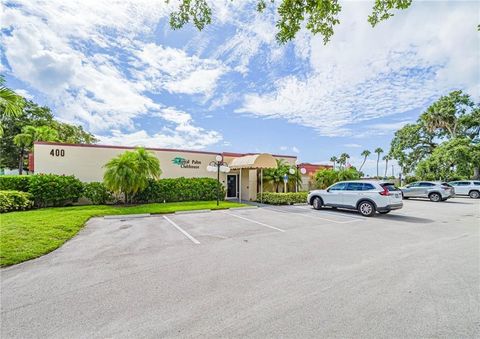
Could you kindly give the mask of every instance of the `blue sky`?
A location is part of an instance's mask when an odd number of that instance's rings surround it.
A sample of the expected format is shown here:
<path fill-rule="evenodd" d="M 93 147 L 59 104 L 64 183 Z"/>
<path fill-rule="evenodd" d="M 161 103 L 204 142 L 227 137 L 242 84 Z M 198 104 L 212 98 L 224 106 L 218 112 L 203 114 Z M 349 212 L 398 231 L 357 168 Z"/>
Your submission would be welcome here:
<path fill-rule="evenodd" d="M 342 1 L 343 10 L 332 41 L 324 47 L 321 37 L 302 30 L 293 42 L 281 46 L 274 40 L 276 15 L 273 6 L 262 15 L 253 11 L 255 1 L 210 1 L 214 13 L 213 24 L 200 33 L 190 26 L 178 31 L 169 30 L 168 15 L 177 2 L 166 5 L 164 1 L 12 1 L 0 5 L 0 73 L 5 74 L 9 86 L 39 103 L 49 105 L 60 120 L 82 125 L 97 136 L 103 144 L 111 144 L 245 152 L 266 152 L 297 155 L 302 162 L 326 162 L 331 156 L 346 152 L 351 155 L 351 164 L 359 166 L 361 150 L 381 147 L 386 151 L 395 130 L 416 118 L 434 100 L 454 89 L 462 89 L 479 100 L 479 35 L 477 30 L 479 2 L 427 2 L 415 1 L 412 7 L 372 29 L 366 20 L 372 5 L 371 1 L 356 2 Z M 370 175 L 374 173 L 375 162 L 373 156 L 364 167 Z"/>

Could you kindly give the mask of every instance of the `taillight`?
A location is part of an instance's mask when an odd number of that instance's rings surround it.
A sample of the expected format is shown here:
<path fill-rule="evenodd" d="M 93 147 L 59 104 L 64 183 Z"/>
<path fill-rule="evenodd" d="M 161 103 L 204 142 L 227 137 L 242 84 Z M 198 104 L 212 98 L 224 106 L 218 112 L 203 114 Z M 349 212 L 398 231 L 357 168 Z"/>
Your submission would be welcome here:
<path fill-rule="evenodd" d="M 383 187 L 383 191 L 378 193 L 383 196 L 388 196 L 390 195 L 390 191 L 385 187 Z"/>

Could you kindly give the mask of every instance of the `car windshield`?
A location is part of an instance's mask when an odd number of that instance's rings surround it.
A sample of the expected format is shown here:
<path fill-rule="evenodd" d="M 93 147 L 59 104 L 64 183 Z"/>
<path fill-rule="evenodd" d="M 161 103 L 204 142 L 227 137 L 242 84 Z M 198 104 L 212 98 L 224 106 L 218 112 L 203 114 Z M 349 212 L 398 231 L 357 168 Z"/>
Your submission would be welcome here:
<path fill-rule="evenodd" d="M 397 191 L 399 190 L 395 185 L 394 183 L 383 183 L 379 185 L 383 187 L 384 188 L 385 188 L 389 191 Z"/>

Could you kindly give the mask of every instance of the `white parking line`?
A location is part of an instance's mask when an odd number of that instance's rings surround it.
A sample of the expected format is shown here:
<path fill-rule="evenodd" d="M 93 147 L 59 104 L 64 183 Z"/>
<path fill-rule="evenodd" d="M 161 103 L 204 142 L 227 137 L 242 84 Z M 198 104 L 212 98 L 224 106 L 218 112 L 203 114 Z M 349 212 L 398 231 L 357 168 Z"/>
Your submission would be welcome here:
<path fill-rule="evenodd" d="M 310 216 L 311 212 L 301 213 L 303 214 L 297 213 L 289 212 L 285 209 L 283 210 L 275 208 L 269 207 L 263 207 L 268 210 L 269 209 L 278 212 L 285 213 L 289 213 L 289 214 L 301 216 L 306 217 L 312 219 L 318 219 L 327 221 L 340 224 L 344 224 L 349 223 L 362 221 L 361 219 L 353 218 L 349 220 L 344 221 L 340 221 L 321 217 L 317 215 L 311 215 Z"/>
<path fill-rule="evenodd" d="M 163 216 L 164 219 L 176 228 L 195 244 L 199 244 L 201 243 L 192 236 L 184 230 L 173 221 L 166 216 Z"/>
<path fill-rule="evenodd" d="M 237 218 L 245 220 L 250 222 L 255 223 L 268 228 L 274 229 L 281 232 L 286 232 L 285 230 L 269 225 L 265 224 L 261 222 L 244 217 L 234 214 L 227 212 L 222 211 L 220 212 Z"/>
<path fill-rule="evenodd" d="M 333 212 L 323 209 L 320 211 L 317 212 L 324 214 L 323 213 L 331 215 L 348 219 L 352 219 L 365 220 L 364 217 L 354 216 L 344 215 L 338 212 Z M 313 211 L 313 208 L 310 207 L 310 208 L 307 207 L 303 208 L 299 206 L 290 206 L 299 209 L 305 209 L 303 210 Z"/>

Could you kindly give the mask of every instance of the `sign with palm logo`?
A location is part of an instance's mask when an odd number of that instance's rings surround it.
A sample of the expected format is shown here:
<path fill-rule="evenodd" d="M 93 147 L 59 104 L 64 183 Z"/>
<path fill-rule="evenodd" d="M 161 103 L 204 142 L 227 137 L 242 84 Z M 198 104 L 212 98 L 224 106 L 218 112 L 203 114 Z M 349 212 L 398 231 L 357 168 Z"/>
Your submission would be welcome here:
<path fill-rule="evenodd" d="M 172 159 L 172 163 L 175 165 L 176 165 L 180 166 L 186 162 L 186 159 L 181 157 L 176 157 Z"/>

